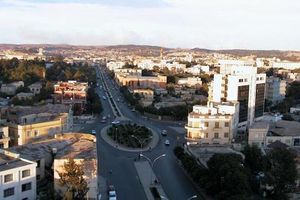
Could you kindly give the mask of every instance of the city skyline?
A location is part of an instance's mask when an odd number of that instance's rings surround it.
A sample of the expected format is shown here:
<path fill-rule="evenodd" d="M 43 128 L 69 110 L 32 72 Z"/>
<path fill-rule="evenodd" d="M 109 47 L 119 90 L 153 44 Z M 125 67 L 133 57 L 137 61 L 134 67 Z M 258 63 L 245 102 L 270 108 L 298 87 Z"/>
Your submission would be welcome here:
<path fill-rule="evenodd" d="M 233 0 L 221 1 L 222 0 L 204 1 L 187 0 L 183 2 L 176 0 L 157 0 L 151 1 L 143 0 L 119 1 L 121 0 L 112 1 L 104 0 L 100 1 L 90 0 L 86 1 L 74 0 L 47 0 L 43 1 L 31 0 L 0 0 L 0 16 L 1 34 L 0 43 L 29 44 L 62 44 L 85 45 L 108 45 L 129 44 L 161 46 L 175 48 L 191 48 L 226 49 L 250 49 L 267 50 L 271 49 L 286 50 L 300 50 L 300 44 L 297 37 L 300 33 L 300 29 L 297 29 L 297 20 L 300 16 L 297 12 L 300 7 L 300 3 L 293 0 L 284 1 L 280 0 L 267 0 L 263 2 L 256 0 L 250 2 Z"/>

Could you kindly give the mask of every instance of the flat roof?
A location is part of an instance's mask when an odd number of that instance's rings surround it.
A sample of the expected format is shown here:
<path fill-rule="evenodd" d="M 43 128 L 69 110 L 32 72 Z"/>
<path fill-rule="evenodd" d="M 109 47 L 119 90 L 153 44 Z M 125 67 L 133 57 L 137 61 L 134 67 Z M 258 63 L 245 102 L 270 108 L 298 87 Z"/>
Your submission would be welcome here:
<path fill-rule="evenodd" d="M 32 163 L 27 162 L 22 160 L 21 159 L 6 155 L 2 153 L 0 153 L 0 172 L 3 171 L 4 171 L 15 168 L 24 166 L 32 164 Z"/>
<path fill-rule="evenodd" d="M 264 121 L 257 121 L 259 122 L 254 122 L 250 127 L 249 129 L 268 129 L 269 127 L 269 123 Z"/>
<path fill-rule="evenodd" d="M 272 123 L 270 127 L 269 132 L 270 134 L 276 136 L 276 135 L 281 136 L 300 136 L 300 122 L 295 121 L 279 120 L 279 121 Z"/>

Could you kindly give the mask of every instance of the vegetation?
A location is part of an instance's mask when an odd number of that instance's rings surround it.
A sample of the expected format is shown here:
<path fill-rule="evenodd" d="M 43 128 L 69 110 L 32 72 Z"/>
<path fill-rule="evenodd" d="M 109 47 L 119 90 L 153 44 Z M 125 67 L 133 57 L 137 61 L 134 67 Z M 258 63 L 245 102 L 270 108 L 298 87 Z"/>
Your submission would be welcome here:
<path fill-rule="evenodd" d="M 100 99 L 95 91 L 95 88 L 91 87 L 90 87 L 87 92 L 87 102 L 86 113 L 92 114 L 92 113 L 96 114 L 100 114 L 103 110 L 102 105 Z"/>
<path fill-rule="evenodd" d="M 121 124 L 116 126 L 114 125 L 108 129 L 107 134 L 115 141 L 119 144 L 125 145 L 125 146 L 133 148 L 140 148 L 141 146 L 140 142 L 144 142 L 143 146 L 146 146 L 151 140 L 151 138 L 152 134 L 150 130 L 144 126 L 140 126 L 136 124 L 124 124 L 126 125 Z"/>
<path fill-rule="evenodd" d="M 248 199 L 252 196 L 260 195 L 265 190 L 268 199 L 287 199 L 287 193 L 294 191 L 295 186 L 295 182 L 297 178 L 297 172 L 295 154 L 289 150 L 284 148 L 274 148 L 266 155 L 262 155 L 261 150 L 256 146 L 247 146 L 243 151 L 245 157 L 244 161 L 241 156 L 237 154 L 214 154 L 207 163 L 207 169 L 200 165 L 194 157 L 184 152 L 183 148 L 177 146 L 174 150 L 174 153 L 181 162 L 185 169 L 190 175 L 196 184 L 200 187 L 204 188 L 207 193 L 213 196 L 217 199 Z M 264 187 L 262 187 L 267 185 L 274 189 L 268 190 Z"/>
<path fill-rule="evenodd" d="M 78 200 L 84 199 L 85 196 L 89 189 L 86 181 L 84 178 L 83 164 L 77 164 L 73 159 L 69 159 L 68 161 L 64 163 L 62 170 L 62 172 L 56 172 L 58 173 L 60 178 L 59 181 L 60 185 L 66 187 L 67 189 L 66 194 L 65 192 L 65 197 L 70 197 L 71 199 Z"/>

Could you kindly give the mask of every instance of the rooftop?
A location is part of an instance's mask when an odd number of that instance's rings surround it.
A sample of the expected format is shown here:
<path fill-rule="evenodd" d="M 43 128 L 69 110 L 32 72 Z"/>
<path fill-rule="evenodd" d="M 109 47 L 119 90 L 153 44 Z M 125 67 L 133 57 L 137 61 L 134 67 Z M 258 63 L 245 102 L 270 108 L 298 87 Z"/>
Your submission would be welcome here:
<path fill-rule="evenodd" d="M 268 129 L 269 127 L 269 123 L 264 121 L 260 121 L 253 123 L 250 128 L 251 129 Z"/>
<path fill-rule="evenodd" d="M 50 154 L 54 148 L 57 152 L 56 154 L 56 158 L 80 158 L 89 159 L 96 158 L 96 149 L 95 136 L 89 134 L 75 133 L 68 133 L 63 135 L 56 135 L 56 138 L 52 138 L 46 139 L 42 141 L 30 144 L 14 147 L 10 148 L 11 151 L 21 154 L 24 158 L 35 161 L 45 157 L 46 154 Z"/>
<path fill-rule="evenodd" d="M 5 151 L 1 151 L 0 154 L 0 172 L 3 171 L 4 171 L 18 167 L 20 167 L 32 164 L 32 163 L 24 161 L 17 157 L 9 156 L 11 155 L 6 155 Z"/>
<path fill-rule="evenodd" d="M 294 121 L 280 120 L 276 122 L 273 122 L 270 126 L 269 133 L 273 136 L 300 136 L 300 122 Z"/>

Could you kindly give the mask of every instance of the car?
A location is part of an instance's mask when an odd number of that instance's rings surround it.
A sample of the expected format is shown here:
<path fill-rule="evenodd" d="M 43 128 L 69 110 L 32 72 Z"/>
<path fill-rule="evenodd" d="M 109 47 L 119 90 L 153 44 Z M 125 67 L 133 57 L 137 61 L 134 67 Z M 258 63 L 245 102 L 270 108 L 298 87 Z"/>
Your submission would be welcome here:
<path fill-rule="evenodd" d="M 162 130 L 161 135 L 163 136 L 167 136 L 167 130 Z"/>
<path fill-rule="evenodd" d="M 92 130 L 92 134 L 95 135 L 96 135 L 96 130 Z"/>
<path fill-rule="evenodd" d="M 113 125 L 117 125 L 121 123 L 119 122 L 121 121 L 115 120 L 111 122 Z"/>
<path fill-rule="evenodd" d="M 165 140 L 164 144 L 167 146 L 171 145 L 170 144 L 170 141 L 169 140 Z"/>
<path fill-rule="evenodd" d="M 104 99 L 102 100 L 106 100 L 106 97 L 105 96 L 101 97 Z"/>
<path fill-rule="evenodd" d="M 109 185 L 108 188 L 108 199 L 111 200 L 117 200 L 116 190 L 115 189 L 113 185 Z"/>
<path fill-rule="evenodd" d="M 108 117 L 104 116 L 103 115 L 102 120 L 106 120 L 107 118 Z"/>
<path fill-rule="evenodd" d="M 101 123 L 106 123 L 106 121 L 107 120 L 103 119 L 102 118 Z"/>

